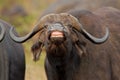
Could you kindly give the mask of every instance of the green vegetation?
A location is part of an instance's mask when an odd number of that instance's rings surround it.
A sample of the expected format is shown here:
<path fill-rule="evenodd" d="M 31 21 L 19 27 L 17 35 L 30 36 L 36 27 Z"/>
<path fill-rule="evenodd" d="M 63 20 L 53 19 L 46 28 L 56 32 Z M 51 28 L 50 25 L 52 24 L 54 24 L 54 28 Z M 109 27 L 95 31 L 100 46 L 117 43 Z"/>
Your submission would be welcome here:
<path fill-rule="evenodd" d="M 56 0 L 0 0 L 0 19 L 2 19 L 9 23 L 15 27 L 18 33 L 18 34 L 23 35 L 27 34 L 30 30 L 31 31 L 38 19 L 39 19 L 40 15 L 45 9 L 46 8 L 54 1 Z M 42 52 L 41 57 L 40 55 L 40 60 L 36 62 L 35 63 L 32 59 L 32 56 L 31 47 L 33 43 L 33 41 L 31 41 L 35 38 L 32 38 L 32 40 L 30 40 L 25 43 L 23 43 L 24 48 L 25 52 L 26 60 L 26 76 L 25 80 L 46 80 L 44 68 L 44 62 L 45 52 Z M 16 7 L 17 6 L 18 6 L 23 9 L 23 11 L 26 14 L 21 13 L 22 11 L 18 12 L 17 11 L 12 13 L 12 12 Z"/>

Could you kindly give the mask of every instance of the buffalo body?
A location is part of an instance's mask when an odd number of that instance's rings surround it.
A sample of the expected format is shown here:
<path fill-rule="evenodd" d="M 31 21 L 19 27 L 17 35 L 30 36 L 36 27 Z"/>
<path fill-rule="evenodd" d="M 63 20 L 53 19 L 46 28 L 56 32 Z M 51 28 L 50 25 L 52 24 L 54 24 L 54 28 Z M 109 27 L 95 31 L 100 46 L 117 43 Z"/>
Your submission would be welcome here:
<path fill-rule="evenodd" d="M 0 80 L 24 80 L 25 74 L 25 60 L 24 51 L 22 45 L 15 42 L 11 39 L 8 32 L 9 32 L 9 30 L 12 26 L 6 22 L 2 20 L 0 20 L 0 23 L 4 25 L 3 26 L 5 29 L 5 35 L 3 40 L 1 41 L 0 46 Z"/>

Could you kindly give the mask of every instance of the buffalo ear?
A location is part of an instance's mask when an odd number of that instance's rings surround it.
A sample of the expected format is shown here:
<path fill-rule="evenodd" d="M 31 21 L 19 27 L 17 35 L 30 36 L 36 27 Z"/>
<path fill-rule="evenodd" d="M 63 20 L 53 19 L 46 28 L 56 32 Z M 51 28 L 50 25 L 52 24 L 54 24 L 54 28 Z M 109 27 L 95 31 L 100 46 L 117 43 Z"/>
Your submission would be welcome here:
<path fill-rule="evenodd" d="M 76 41 L 75 46 L 77 48 L 78 52 L 79 55 L 82 56 L 86 56 L 87 55 L 86 52 L 86 47 L 85 49 L 86 44 L 84 42 Z"/>
<path fill-rule="evenodd" d="M 36 41 L 34 45 L 33 43 L 33 47 L 32 45 L 31 50 L 33 54 L 33 59 L 34 61 L 38 61 L 41 53 L 42 51 L 42 49 L 44 45 L 44 41 L 45 37 L 44 39 L 45 35 L 44 37 L 44 32 L 41 32 L 39 35 L 39 39 L 37 42 Z"/>
<path fill-rule="evenodd" d="M 75 42 L 75 46 L 77 49 L 80 56 L 86 56 L 86 44 L 82 39 L 82 37 L 79 33 L 79 32 L 74 29 L 73 30 L 74 35 L 73 39 Z"/>
<path fill-rule="evenodd" d="M 33 45 L 31 48 L 31 50 L 33 54 L 33 59 L 34 61 L 38 61 L 41 53 L 42 51 L 43 45 L 44 44 L 39 41 L 38 41 L 34 44 Z"/>

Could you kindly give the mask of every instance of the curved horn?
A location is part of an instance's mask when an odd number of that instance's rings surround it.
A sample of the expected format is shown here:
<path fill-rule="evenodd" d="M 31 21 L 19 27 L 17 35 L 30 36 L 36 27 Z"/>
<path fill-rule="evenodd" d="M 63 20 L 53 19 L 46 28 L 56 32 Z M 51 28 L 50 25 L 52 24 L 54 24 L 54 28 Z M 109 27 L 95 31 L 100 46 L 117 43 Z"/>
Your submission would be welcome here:
<path fill-rule="evenodd" d="M 100 44 L 105 42 L 105 40 L 106 42 L 109 36 L 109 31 L 107 27 L 106 30 L 106 34 L 101 38 L 97 38 L 88 33 L 85 29 L 82 28 L 81 32 L 87 39 L 96 44 Z"/>
<path fill-rule="evenodd" d="M 1 22 L 0 24 L 1 31 L 0 38 L 0 43 L 2 41 L 5 35 L 5 28 Z"/>
<path fill-rule="evenodd" d="M 79 23 L 78 19 L 71 15 L 64 13 L 63 13 L 59 15 L 62 15 L 58 17 L 56 17 L 60 14 L 55 14 L 57 15 L 53 14 L 50 14 L 43 17 L 38 24 L 32 31 L 33 32 L 31 32 L 27 35 L 23 37 L 16 37 L 12 31 L 13 31 L 13 28 L 10 29 L 10 37 L 15 41 L 19 43 L 23 43 L 24 42 L 33 36 L 42 29 L 43 29 L 43 25 L 46 21 L 50 22 L 48 21 L 53 22 L 57 20 L 58 22 L 59 20 L 58 18 L 62 17 L 64 19 L 60 19 L 60 21 L 62 20 L 64 24 L 66 21 L 66 17 L 68 21 L 69 19 L 68 23 L 69 21 L 75 29 L 81 33 L 89 40 L 94 43 L 99 44 L 104 42 L 108 39 L 109 35 L 109 31 L 107 27 L 106 29 L 106 33 L 104 37 L 102 38 L 96 38 L 94 37 L 90 34 L 84 29 L 83 29 L 81 24 Z M 51 21 L 52 18 L 53 21 Z"/>
<path fill-rule="evenodd" d="M 109 31 L 107 27 L 106 29 L 106 35 L 105 33 L 104 37 L 100 38 L 97 38 L 88 33 L 83 27 L 81 23 L 80 25 L 80 21 L 79 23 L 78 19 L 71 15 L 68 16 L 71 18 L 71 22 L 73 27 L 74 28 L 85 36 L 87 39 L 96 44 L 104 43 L 108 38 L 109 36 Z"/>
<path fill-rule="evenodd" d="M 14 31 L 13 30 L 14 28 L 13 27 L 11 28 L 9 33 L 11 38 L 16 42 L 18 43 L 22 43 L 28 40 L 29 39 L 42 29 L 43 28 L 39 28 L 38 24 L 30 33 L 23 37 L 18 37 L 13 33 Z"/>
<path fill-rule="evenodd" d="M 40 19 L 40 20 L 33 30 L 28 34 L 26 36 L 22 37 L 17 37 L 13 31 L 14 28 L 12 27 L 9 32 L 10 36 L 14 41 L 18 43 L 22 43 L 26 41 L 32 37 L 38 32 L 43 29 L 44 25 L 44 23 L 48 21 L 49 16 L 49 14 L 47 15 Z M 54 15 L 55 14 L 50 14 L 50 15 Z"/>

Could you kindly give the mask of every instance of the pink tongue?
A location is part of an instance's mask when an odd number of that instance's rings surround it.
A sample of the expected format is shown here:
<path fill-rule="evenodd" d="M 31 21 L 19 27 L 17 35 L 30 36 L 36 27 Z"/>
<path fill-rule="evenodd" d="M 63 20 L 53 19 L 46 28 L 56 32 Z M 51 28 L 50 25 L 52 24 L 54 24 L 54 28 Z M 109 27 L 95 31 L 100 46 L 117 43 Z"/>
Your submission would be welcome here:
<path fill-rule="evenodd" d="M 63 37 L 63 33 L 58 31 L 55 31 L 51 33 L 51 37 Z"/>

